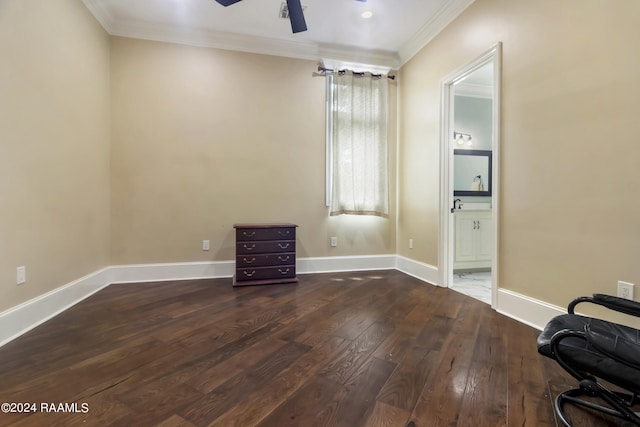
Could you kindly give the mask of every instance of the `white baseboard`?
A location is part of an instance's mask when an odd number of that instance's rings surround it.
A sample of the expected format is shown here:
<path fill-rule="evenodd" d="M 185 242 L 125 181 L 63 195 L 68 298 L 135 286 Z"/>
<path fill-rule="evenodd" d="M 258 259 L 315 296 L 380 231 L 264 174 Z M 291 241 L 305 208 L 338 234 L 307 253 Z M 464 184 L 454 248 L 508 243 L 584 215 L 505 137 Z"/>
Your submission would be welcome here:
<path fill-rule="evenodd" d="M 506 289 L 499 289 L 496 309 L 498 312 L 537 329 L 542 331 L 549 320 L 558 315 L 566 314 L 566 309 Z"/>
<path fill-rule="evenodd" d="M 221 261 L 219 262 L 200 262 L 132 265 L 119 265 L 107 267 L 9 309 L 0 313 L 0 347 L 39 325 L 112 283 L 129 283 L 233 277 L 235 266 L 235 261 Z M 386 269 L 395 269 L 395 255 L 375 255 L 368 256 L 331 257 L 315 258 L 297 258 L 297 269 L 300 274 L 320 272 L 329 272 Z"/>
<path fill-rule="evenodd" d="M 496 310 L 500 313 L 539 330 L 543 330 L 545 326 L 553 317 L 566 313 L 566 309 L 506 289 L 498 289 L 498 296 Z M 434 266 L 400 256 L 396 256 L 396 268 L 402 272 L 434 285 L 438 285 L 438 268 Z"/>
<path fill-rule="evenodd" d="M 0 313 L 0 347 L 32 329 L 100 290 L 109 285 L 109 267 L 108 267 L 83 277 Z"/>
<path fill-rule="evenodd" d="M 112 283 L 127 283 L 233 277 L 235 266 L 235 261 L 221 261 L 219 262 L 202 262 L 159 264 L 121 265 L 107 267 L 0 313 L 0 347 L 37 326 Z M 299 274 L 373 270 L 395 269 L 431 284 L 438 284 L 438 267 L 395 255 L 298 258 L 296 267 Z M 497 311 L 540 330 L 554 316 L 564 313 L 565 309 L 501 288 L 498 292 Z"/>
<path fill-rule="evenodd" d="M 199 262 L 155 264 L 123 265 L 110 267 L 110 283 L 127 283 L 214 278 L 223 278 L 232 277 L 235 272 L 235 261 L 219 261 L 217 262 Z M 395 268 L 396 255 L 374 255 L 368 256 L 321 257 L 311 258 L 296 258 L 296 272 L 300 274 L 351 271 L 390 269 Z"/>
<path fill-rule="evenodd" d="M 298 274 L 322 273 L 335 272 L 356 271 L 394 269 L 396 266 L 396 255 L 372 255 L 368 256 L 352 256 L 330 257 L 304 258 L 297 258 L 296 269 Z"/>
<path fill-rule="evenodd" d="M 566 309 L 506 289 L 498 289 L 498 297 L 496 311 L 513 319 L 537 329 L 541 331 L 552 317 L 566 313 Z M 434 285 L 438 285 L 438 268 L 434 266 L 400 256 L 396 256 L 396 267 L 399 271 Z"/>
<path fill-rule="evenodd" d="M 146 264 L 118 265 L 109 267 L 110 273 L 110 283 L 127 283 L 184 280 L 218 278 L 233 277 L 235 266 L 235 261 L 219 261 L 217 262 L 192 262 L 180 263 Z"/>
<path fill-rule="evenodd" d="M 396 267 L 399 271 L 434 285 L 438 285 L 438 268 L 434 266 L 424 263 L 400 256 L 396 256 Z"/>

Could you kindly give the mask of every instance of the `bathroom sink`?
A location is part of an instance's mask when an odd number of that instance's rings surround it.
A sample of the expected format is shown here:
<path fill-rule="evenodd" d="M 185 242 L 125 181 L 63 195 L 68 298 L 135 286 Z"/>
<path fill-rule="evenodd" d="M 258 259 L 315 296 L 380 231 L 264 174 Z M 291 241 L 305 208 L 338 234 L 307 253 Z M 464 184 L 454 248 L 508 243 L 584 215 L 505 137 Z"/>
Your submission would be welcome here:
<path fill-rule="evenodd" d="M 456 211 L 484 211 L 491 210 L 491 203 L 476 203 L 470 202 L 468 203 L 459 203 L 458 202 Z"/>

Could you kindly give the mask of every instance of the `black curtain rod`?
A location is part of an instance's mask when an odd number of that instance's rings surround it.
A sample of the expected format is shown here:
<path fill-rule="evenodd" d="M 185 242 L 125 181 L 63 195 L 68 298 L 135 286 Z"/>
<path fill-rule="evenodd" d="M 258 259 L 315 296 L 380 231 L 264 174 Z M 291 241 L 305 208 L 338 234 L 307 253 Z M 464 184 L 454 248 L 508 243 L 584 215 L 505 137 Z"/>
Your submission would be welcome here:
<path fill-rule="evenodd" d="M 322 73 L 332 73 L 336 72 L 339 74 L 343 74 L 350 70 L 337 70 L 321 67 L 323 66 L 318 66 L 318 71 Z M 354 75 L 362 77 L 367 73 L 364 72 L 359 72 L 351 71 Z M 381 74 L 370 73 L 372 77 L 377 78 L 381 78 L 384 76 Z M 391 80 L 395 80 L 396 76 L 394 75 L 387 75 L 386 77 Z"/>

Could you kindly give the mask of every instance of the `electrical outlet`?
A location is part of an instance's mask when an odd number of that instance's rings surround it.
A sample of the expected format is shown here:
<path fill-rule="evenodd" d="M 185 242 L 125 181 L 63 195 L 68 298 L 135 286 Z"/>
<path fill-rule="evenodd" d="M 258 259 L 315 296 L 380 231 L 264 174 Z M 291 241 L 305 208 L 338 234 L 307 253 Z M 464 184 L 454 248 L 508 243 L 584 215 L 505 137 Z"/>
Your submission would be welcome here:
<path fill-rule="evenodd" d="M 16 279 L 17 285 L 24 284 L 26 281 L 26 267 L 24 266 L 20 266 L 22 267 L 17 267 L 16 275 Z"/>
<path fill-rule="evenodd" d="M 634 284 L 622 281 L 618 281 L 618 283 L 617 296 L 623 298 L 631 300 L 633 300 L 634 296 Z"/>
<path fill-rule="evenodd" d="M 203 240 L 202 245 L 202 250 L 205 251 L 209 251 L 210 249 L 210 241 L 208 240 Z"/>
<path fill-rule="evenodd" d="M 333 247 L 337 247 L 337 237 L 331 237 L 330 241 L 330 245 Z"/>
<path fill-rule="evenodd" d="M 409 249 L 413 249 L 413 239 L 409 239 Z"/>

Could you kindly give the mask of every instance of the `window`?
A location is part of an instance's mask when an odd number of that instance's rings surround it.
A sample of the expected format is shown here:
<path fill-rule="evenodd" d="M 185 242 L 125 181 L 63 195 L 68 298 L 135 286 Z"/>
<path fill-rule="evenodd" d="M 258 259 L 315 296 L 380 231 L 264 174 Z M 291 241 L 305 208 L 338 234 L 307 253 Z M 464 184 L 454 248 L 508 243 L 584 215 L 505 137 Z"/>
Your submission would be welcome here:
<path fill-rule="evenodd" d="M 350 214 L 388 217 L 389 211 L 387 132 L 388 98 L 388 78 L 348 72 L 342 72 L 327 76 L 327 109 L 328 163 L 327 174 L 329 178 L 328 203 L 331 215 Z"/>

